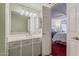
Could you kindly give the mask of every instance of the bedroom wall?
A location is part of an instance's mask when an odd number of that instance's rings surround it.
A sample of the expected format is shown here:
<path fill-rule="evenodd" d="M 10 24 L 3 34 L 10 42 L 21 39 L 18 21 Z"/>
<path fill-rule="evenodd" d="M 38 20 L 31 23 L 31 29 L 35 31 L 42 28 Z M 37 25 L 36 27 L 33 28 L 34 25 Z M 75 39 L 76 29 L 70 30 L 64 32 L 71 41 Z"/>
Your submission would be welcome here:
<path fill-rule="evenodd" d="M 65 20 L 66 23 L 66 20 L 67 20 L 66 18 L 68 17 L 66 17 L 66 3 L 57 4 L 52 7 L 52 24 L 55 24 L 51 26 L 54 28 L 54 30 L 56 30 L 57 31 L 58 30 L 59 31 L 65 30 L 66 31 L 65 27 L 66 27 L 65 24 L 63 25 L 60 28 L 56 29 L 57 27 L 55 26 L 56 24 L 55 23 L 60 21 L 56 21 L 56 20 Z M 60 26 L 59 24 L 58 26 Z M 56 22 L 55 21 L 56 21 Z"/>
<path fill-rule="evenodd" d="M 52 28 L 51 26 L 52 30 L 53 31 L 66 31 L 66 20 L 67 20 L 65 16 L 65 18 L 61 17 L 55 17 L 57 18 L 52 18 Z"/>
<path fill-rule="evenodd" d="M 5 55 L 5 4 L 4 3 L 0 3 L 0 56 L 3 55 Z"/>

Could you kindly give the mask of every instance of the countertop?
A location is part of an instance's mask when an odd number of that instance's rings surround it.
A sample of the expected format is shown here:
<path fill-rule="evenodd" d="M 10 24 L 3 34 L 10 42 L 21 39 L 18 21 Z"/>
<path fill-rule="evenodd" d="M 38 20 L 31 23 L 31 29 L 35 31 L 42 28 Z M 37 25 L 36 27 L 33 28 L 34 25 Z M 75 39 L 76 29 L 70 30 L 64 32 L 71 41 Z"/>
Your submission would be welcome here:
<path fill-rule="evenodd" d="M 36 38 L 42 38 L 42 35 L 40 34 L 15 34 L 13 35 L 9 35 L 8 38 L 8 42 L 19 41 L 20 40 L 24 40 Z"/>

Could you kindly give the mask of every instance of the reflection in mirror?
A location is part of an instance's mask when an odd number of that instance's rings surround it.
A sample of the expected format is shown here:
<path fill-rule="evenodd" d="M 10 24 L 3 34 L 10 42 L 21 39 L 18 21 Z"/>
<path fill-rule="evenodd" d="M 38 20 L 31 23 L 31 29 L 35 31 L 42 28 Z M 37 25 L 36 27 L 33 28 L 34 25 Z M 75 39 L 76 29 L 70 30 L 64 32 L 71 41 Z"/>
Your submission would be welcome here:
<path fill-rule="evenodd" d="M 33 33 L 41 33 L 42 32 L 42 20 L 39 14 L 39 16 L 37 12 L 33 12 L 36 10 L 33 11 L 32 9 L 31 11 L 27 11 L 30 10 L 30 8 L 24 8 L 20 6 L 13 6 L 13 5 L 11 6 L 11 34 L 26 34 L 26 33 L 31 33 L 32 35 Z M 29 9 L 27 10 L 27 9 Z"/>
<path fill-rule="evenodd" d="M 14 32 L 14 34 L 18 33 L 22 33 L 29 32 L 28 27 L 29 17 L 24 16 L 19 14 L 15 12 L 11 12 L 11 33 L 13 34 Z"/>

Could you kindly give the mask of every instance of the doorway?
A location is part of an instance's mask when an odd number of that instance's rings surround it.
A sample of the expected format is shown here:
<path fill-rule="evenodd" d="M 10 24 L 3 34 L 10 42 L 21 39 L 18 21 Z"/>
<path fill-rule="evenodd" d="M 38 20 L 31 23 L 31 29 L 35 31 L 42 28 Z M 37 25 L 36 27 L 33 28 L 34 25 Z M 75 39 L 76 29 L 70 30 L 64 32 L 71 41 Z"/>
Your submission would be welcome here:
<path fill-rule="evenodd" d="M 67 37 L 67 22 L 66 9 L 67 11 L 66 7 L 66 3 L 59 3 L 57 4 L 52 7 L 52 11 L 51 22 L 51 39 L 52 43 L 52 47 L 51 51 L 52 49 L 51 55 L 56 56 L 66 56 L 66 49 L 67 43 L 66 45 Z"/>

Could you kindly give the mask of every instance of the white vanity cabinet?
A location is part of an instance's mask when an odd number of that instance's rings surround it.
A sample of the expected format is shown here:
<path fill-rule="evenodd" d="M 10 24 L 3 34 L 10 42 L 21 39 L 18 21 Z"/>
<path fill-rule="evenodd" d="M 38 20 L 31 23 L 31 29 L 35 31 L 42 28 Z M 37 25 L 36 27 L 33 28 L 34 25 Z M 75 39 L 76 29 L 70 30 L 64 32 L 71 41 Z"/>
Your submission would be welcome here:
<path fill-rule="evenodd" d="M 42 51 L 41 44 L 41 39 L 39 38 L 34 38 L 32 39 L 26 39 L 12 42 L 9 42 L 9 46 L 8 53 L 9 56 L 37 56 L 41 55 Z"/>
<path fill-rule="evenodd" d="M 7 36 L 9 45 L 7 46 L 9 46 L 8 51 L 8 55 L 11 56 L 34 56 L 35 55 L 36 56 L 41 54 L 41 49 L 42 51 L 41 44 L 41 40 L 42 32 L 41 34 L 42 30 L 41 28 L 42 26 L 40 21 L 42 21 L 39 15 L 39 12 L 38 12 L 32 8 L 31 8 L 27 6 L 25 7 L 24 5 L 20 4 L 8 4 L 7 8 L 8 6 L 7 12 L 8 16 L 7 14 L 7 22 L 6 20 L 7 28 L 6 26 L 7 30 L 7 35 L 6 33 Z"/>

